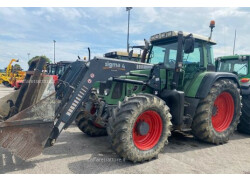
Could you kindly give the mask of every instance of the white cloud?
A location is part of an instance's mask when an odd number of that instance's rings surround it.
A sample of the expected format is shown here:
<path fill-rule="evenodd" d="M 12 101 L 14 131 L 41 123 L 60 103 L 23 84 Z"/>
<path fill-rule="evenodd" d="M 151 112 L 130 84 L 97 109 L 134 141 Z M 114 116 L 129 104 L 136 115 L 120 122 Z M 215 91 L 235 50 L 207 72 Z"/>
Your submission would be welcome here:
<path fill-rule="evenodd" d="M 74 60 L 78 54 L 82 56 L 87 55 L 86 46 L 91 46 L 92 56 L 101 55 L 106 52 L 113 50 L 121 50 L 126 51 L 127 19 L 127 13 L 124 7 L 120 8 L 0 8 L 0 22 L 1 26 L 0 31 L 0 68 L 5 67 L 11 58 L 20 58 L 24 66 L 27 66 L 27 52 L 31 53 L 30 57 L 37 55 L 45 55 L 53 59 L 53 39 L 57 39 L 56 48 L 56 58 L 63 60 Z M 130 45 L 144 45 L 143 38 L 149 39 L 151 35 L 165 31 L 176 30 L 181 30 L 208 36 L 209 34 L 209 21 L 213 18 L 216 22 L 216 28 L 214 29 L 213 38 L 217 41 L 218 45 L 214 46 L 215 56 L 232 54 L 232 50 L 234 34 L 234 30 L 237 29 L 236 53 L 248 53 L 250 49 L 247 41 L 250 37 L 249 31 L 250 23 L 250 13 L 249 9 L 235 8 L 134 8 L 131 10 Z"/>

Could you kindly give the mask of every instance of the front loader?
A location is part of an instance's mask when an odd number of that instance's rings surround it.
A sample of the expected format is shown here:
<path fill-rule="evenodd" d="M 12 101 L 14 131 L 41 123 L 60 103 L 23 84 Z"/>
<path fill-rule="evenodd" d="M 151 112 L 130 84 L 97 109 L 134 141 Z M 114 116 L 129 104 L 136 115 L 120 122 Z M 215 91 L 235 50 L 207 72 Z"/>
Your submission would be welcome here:
<path fill-rule="evenodd" d="M 55 91 L 52 78 L 43 74 L 43 68 L 45 64 L 45 60 L 43 58 L 33 61 L 28 71 L 23 84 L 20 89 L 20 90 L 1 99 L 0 100 L 0 122 L 0 145 L 3 147 L 8 149 L 15 154 L 23 159 L 31 158 L 40 154 L 45 147 L 52 146 L 63 129 L 66 129 L 75 119 L 83 102 L 87 101 L 93 85 L 95 81 L 105 81 L 111 77 L 123 75 L 127 72 L 137 69 L 148 69 L 153 68 L 151 64 L 142 63 L 130 61 L 112 59 L 108 58 L 99 58 L 97 57 L 87 62 L 81 61 L 77 61 L 71 64 L 62 77 L 62 81 L 60 81 L 56 87 L 58 91 Z"/>
<path fill-rule="evenodd" d="M 15 115 L 0 124 L 0 144 L 22 158 L 27 159 L 35 156 L 42 152 L 43 148 L 53 146 L 62 130 L 67 128 L 77 118 L 82 107 L 89 99 L 93 90 L 95 82 L 101 82 L 95 89 L 99 100 L 103 105 L 102 111 L 108 116 L 97 121 L 89 119 L 93 123 L 97 123 L 107 130 L 114 151 L 122 158 L 135 162 L 142 162 L 156 157 L 164 147 L 167 142 L 172 130 L 186 131 L 191 129 L 195 137 L 203 141 L 216 144 L 222 144 L 227 142 L 238 124 L 241 110 L 240 103 L 239 83 L 235 74 L 220 72 L 214 72 L 215 68 L 213 59 L 212 46 L 216 43 L 209 38 L 194 34 L 172 31 L 155 34 L 150 40 L 151 44 L 146 63 L 140 63 L 97 57 L 87 62 L 77 61 L 66 71 L 68 75 L 64 77 L 57 87 L 57 91 L 22 111 L 14 111 Z M 55 108 L 54 116 L 45 113 L 50 111 Z M 19 109 L 15 104 L 12 109 Z"/>

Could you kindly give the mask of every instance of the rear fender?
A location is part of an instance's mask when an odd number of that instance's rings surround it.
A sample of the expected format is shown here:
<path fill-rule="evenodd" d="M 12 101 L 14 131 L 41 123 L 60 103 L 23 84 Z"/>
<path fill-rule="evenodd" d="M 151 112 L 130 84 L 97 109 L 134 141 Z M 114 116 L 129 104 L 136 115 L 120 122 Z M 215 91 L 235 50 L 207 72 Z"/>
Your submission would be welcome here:
<path fill-rule="evenodd" d="M 217 80 L 222 79 L 228 79 L 232 80 L 236 83 L 239 88 L 240 86 L 240 84 L 238 78 L 235 74 L 223 72 L 207 72 L 205 76 L 203 78 L 196 93 L 195 97 L 201 99 L 205 98 L 208 94 L 213 85 Z"/>

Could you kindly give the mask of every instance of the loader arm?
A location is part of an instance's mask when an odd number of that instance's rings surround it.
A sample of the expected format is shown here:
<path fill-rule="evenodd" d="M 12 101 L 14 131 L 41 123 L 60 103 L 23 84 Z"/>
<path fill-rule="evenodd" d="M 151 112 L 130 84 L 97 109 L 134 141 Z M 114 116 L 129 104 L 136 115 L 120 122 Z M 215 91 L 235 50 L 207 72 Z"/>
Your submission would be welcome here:
<path fill-rule="evenodd" d="M 94 58 L 92 61 L 86 62 L 78 61 L 77 71 L 73 67 L 71 71 L 68 75 L 67 74 L 69 82 L 61 82 L 69 86 L 64 90 L 65 94 L 59 106 L 56 111 L 57 111 L 57 115 L 60 115 L 56 122 L 52 132 L 46 144 L 46 147 L 52 146 L 63 129 L 66 129 L 74 120 L 78 114 L 78 111 L 82 104 L 82 103 L 87 101 L 94 83 L 98 81 L 106 81 L 112 77 L 124 75 L 127 72 L 138 69 L 151 69 L 153 65 L 152 64 L 148 64 L 129 61 L 124 61 L 114 59 L 104 58 Z M 59 88 L 58 93 L 61 92 Z M 72 66 L 74 67 L 74 62 Z"/>

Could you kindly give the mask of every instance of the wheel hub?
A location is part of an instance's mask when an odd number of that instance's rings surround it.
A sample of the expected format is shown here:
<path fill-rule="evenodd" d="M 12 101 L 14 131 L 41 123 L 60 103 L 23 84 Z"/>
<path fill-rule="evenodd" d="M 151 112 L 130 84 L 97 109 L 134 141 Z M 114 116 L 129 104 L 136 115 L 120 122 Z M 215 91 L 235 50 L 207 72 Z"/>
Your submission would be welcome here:
<path fill-rule="evenodd" d="M 133 129 L 133 141 L 136 147 L 141 150 L 148 150 L 154 147 L 158 142 L 160 138 L 162 133 L 163 125 L 161 117 L 156 111 L 151 110 L 147 110 L 140 114 L 135 123 Z"/>
<path fill-rule="evenodd" d="M 143 121 L 140 121 L 137 125 L 137 130 L 138 134 L 142 136 L 148 134 L 149 130 L 149 124 Z"/>

